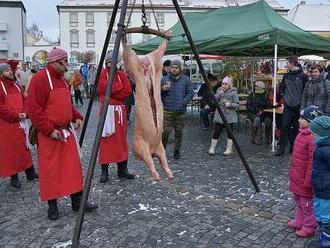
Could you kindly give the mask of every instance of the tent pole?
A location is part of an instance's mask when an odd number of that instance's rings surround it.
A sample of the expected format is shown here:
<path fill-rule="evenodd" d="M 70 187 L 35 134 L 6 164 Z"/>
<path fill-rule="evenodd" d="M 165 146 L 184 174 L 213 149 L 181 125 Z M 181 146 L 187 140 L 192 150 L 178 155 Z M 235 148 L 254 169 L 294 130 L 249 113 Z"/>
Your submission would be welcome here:
<path fill-rule="evenodd" d="M 78 248 L 80 241 L 80 237 L 84 216 L 85 208 L 90 190 L 93 175 L 98 152 L 100 144 L 100 141 L 107 113 L 108 107 L 110 100 L 112 86 L 114 79 L 120 44 L 124 30 L 124 26 L 128 0 L 123 0 L 121 8 L 120 18 L 119 20 L 116 38 L 112 57 L 111 66 L 109 74 L 109 78 L 107 84 L 106 93 L 104 101 L 102 108 L 100 119 L 97 126 L 97 130 L 92 150 L 91 158 L 89 164 L 86 177 L 80 206 L 78 214 L 75 228 L 72 243 L 72 248 Z"/>
<path fill-rule="evenodd" d="M 233 133 L 217 100 L 211 88 L 211 85 L 208 79 L 201 61 L 196 47 L 194 43 L 187 25 L 177 0 L 172 0 L 181 23 L 187 38 L 190 45 L 190 47 L 193 52 L 197 62 L 199 69 L 201 72 L 204 80 L 207 85 L 207 88 L 208 94 L 211 98 L 217 109 L 226 127 L 228 134 L 228 135 L 232 140 L 236 149 L 237 152 L 240 157 L 241 160 L 256 191 L 257 192 L 259 193 L 260 191 L 259 187 L 246 160 L 236 139 L 233 134 Z"/>
<path fill-rule="evenodd" d="M 80 148 L 81 147 L 85 136 L 85 134 L 89 120 L 90 115 L 93 104 L 96 94 L 99 80 L 102 68 L 103 68 L 103 64 L 108 47 L 110 39 L 114 24 L 117 13 L 120 0 L 116 0 L 116 1 L 113 7 L 113 11 L 109 25 L 106 36 L 98 66 L 97 72 L 94 83 L 94 89 L 90 98 L 89 103 L 87 108 L 83 125 L 79 141 Z"/>
<path fill-rule="evenodd" d="M 273 83 L 273 108 L 272 106 L 273 112 L 273 116 L 272 135 L 272 152 L 275 152 L 275 135 L 276 117 L 276 104 L 277 100 L 276 98 L 277 88 L 276 90 L 277 84 L 277 76 L 278 58 L 278 46 L 279 45 L 275 44 L 274 49 L 274 64 Z"/>
<path fill-rule="evenodd" d="M 254 93 L 254 80 L 255 68 L 255 64 L 254 55 L 252 58 L 251 65 L 252 69 L 251 67 L 251 80 L 250 78 L 251 82 L 251 88 L 253 95 Z"/>

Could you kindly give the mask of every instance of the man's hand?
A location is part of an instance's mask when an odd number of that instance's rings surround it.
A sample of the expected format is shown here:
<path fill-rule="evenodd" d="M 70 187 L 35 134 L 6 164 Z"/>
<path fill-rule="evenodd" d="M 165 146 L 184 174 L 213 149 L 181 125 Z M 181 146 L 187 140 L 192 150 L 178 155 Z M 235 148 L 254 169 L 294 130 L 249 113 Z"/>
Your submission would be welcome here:
<path fill-rule="evenodd" d="M 77 128 L 81 128 L 83 125 L 83 121 L 81 119 L 77 119 L 75 123 Z"/>
<path fill-rule="evenodd" d="M 211 108 L 210 107 L 209 105 L 205 105 L 204 108 L 205 109 L 207 110 Z"/>
<path fill-rule="evenodd" d="M 225 101 L 225 107 L 228 108 L 232 105 L 231 104 L 228 100 L 226 103 Z"/>
<path fill-rule="evenodd" d="M 60 132 L 59 130 L 55 129 L 50 135 L 51 138 L 56 140 L 60 140 L 61 139 Z"/>
<path fill-rule="evenodd" d="M 26 113 L 19 113 L 19 118 L 22 119 L 26 119 L 27 116 Z"/>

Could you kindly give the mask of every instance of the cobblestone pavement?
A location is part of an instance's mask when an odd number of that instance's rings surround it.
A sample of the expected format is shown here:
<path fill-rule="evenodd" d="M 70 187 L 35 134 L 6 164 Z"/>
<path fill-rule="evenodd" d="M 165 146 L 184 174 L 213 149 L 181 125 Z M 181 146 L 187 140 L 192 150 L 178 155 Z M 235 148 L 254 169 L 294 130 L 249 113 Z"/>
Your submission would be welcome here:
<path fill-rule="evenodd" d="M 288 187 L 288 155 L 280 158 L 275 157 L 268 146 L 249 145 L 249 135 L 245 135 L 245 124 L 234 131 L 261 189 L 261 193 L 256 194 L 236 152 L 232 157 L 223 157 L 225 135 L 221 137 L 222 141 L 215 156 L 208 156 L 207 152 L 211 137 L 211 131 L 204 131 L 201 127 L 197 116 L 193 119 L 188 112 L 183 142 L 182 159 L 173 160 L 172 144 L 167 148 L 169 163 L 175 174 L 175 180 L 170 182 L 161 174 L 163 179 L 159 184 L 152 181 L 146 168 L 141 162 L 134 159 L 130 151 L 129 170 L 137 175 L 136 180 L 122 181 L 117 179 L 115 166 L 111 166 L 111 174 L 109 182 L 105 184 L 99 183 L 100 167 L 96 168 L 90 196 L 90 200 L 100 205 L 96 213 L 86 213 L 81 236 L 81 247 L 252 247 L 304 247 L 305 239 L 296 238 L 294 232 L 286 227 L 285 223 L 293 214 L 293 204 Z M 77 214 L 71 211 L 69 198 L 62 198 L 59 203 L 60 219 L 52 222 L 46 218 L 47 204 L 38 199 L 38 182 L 27 182 L 25 176 L 21 174 L 22 189 L 17 190 L 10 187 L 8 179 L 0 179 L 0 247 L 67 247 L 72 237 Z M 94 105 L 90 126 L 82 150 L 85 171 L 88 165 L 97 122 L 97 109 Z M 132 140 L 133 123 L 129 131 L 129 139 Z"/>

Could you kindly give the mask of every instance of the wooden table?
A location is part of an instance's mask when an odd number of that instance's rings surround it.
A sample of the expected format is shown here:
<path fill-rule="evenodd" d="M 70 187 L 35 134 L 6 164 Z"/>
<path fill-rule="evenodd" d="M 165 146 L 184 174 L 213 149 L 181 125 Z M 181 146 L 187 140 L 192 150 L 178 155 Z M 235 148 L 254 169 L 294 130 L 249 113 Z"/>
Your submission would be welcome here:
<path fill-rule="evenodd" d="M 283 114 L 283 108 L 275 108 L 275 113 L 278 114 Z M 265 109 L 262 111 L 269 113 L 273 113 L 273 109 Z"/>

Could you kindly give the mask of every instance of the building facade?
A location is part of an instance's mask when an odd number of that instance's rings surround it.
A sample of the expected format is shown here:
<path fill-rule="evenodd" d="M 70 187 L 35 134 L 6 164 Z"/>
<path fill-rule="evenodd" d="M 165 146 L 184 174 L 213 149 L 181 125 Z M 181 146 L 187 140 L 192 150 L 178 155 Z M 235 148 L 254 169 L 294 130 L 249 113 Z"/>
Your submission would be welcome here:
<path fill-rule="evenodd" d="M 24 43 L 26 28 L 26 11 L 24 5 L 21 1 L 6 1 L 0 0 L 0 59 L 24 60 Z"/>
<path fill-rule="evenodd" d="M 94 55 L 94 63 L 98 62 L 104 43 L 113 8 L 114 1 L 104 0 L 66 0 L 56 6 L 59 14 L 60 25 L 60 38 L 61 46 L 70 53 L 70 62 L 75 62 L 75 58 L 78 52 L 88 52 Z M 145 1 L 146 16 L 147 20 L 146 25 L 157 30 L 157 22 L 160 30 L 167 30 L 179 20 L 171 0 L 152 0 L 152 7 L 149 3 L 149 1 Z M 201 12 L 224 7 L 242 5 L 248 4 L 257 1 L 255 0 L 186 0 L 178 0 L 183 13 L 197 12 Z M 141 17 L 142 17 L 141 4 L 141 0 L 137 0 L 133 9 L 132 4 L 135 0 L 129 0 L 129 6 L 127 10 L 126 21 L 128 27 L 137 27 L 142 26 Z M 141 34 L 128 34 L 128 40 L 133 44 L 143 42 L 153 38 L 151 35 Z M 288 12 L 274 0 L 266 1 L 277 11 L 282 14 Z M 113 49 L 115 38 L 115 34 L 113 31 L 109 46 L 109 50 Z M 120 10 L 118 12 L 116 21 L 119 21 Z M 130 14 L 132 16 L 128 24 Z M 115 24 L 114 29 L 117 29 Z"/>

